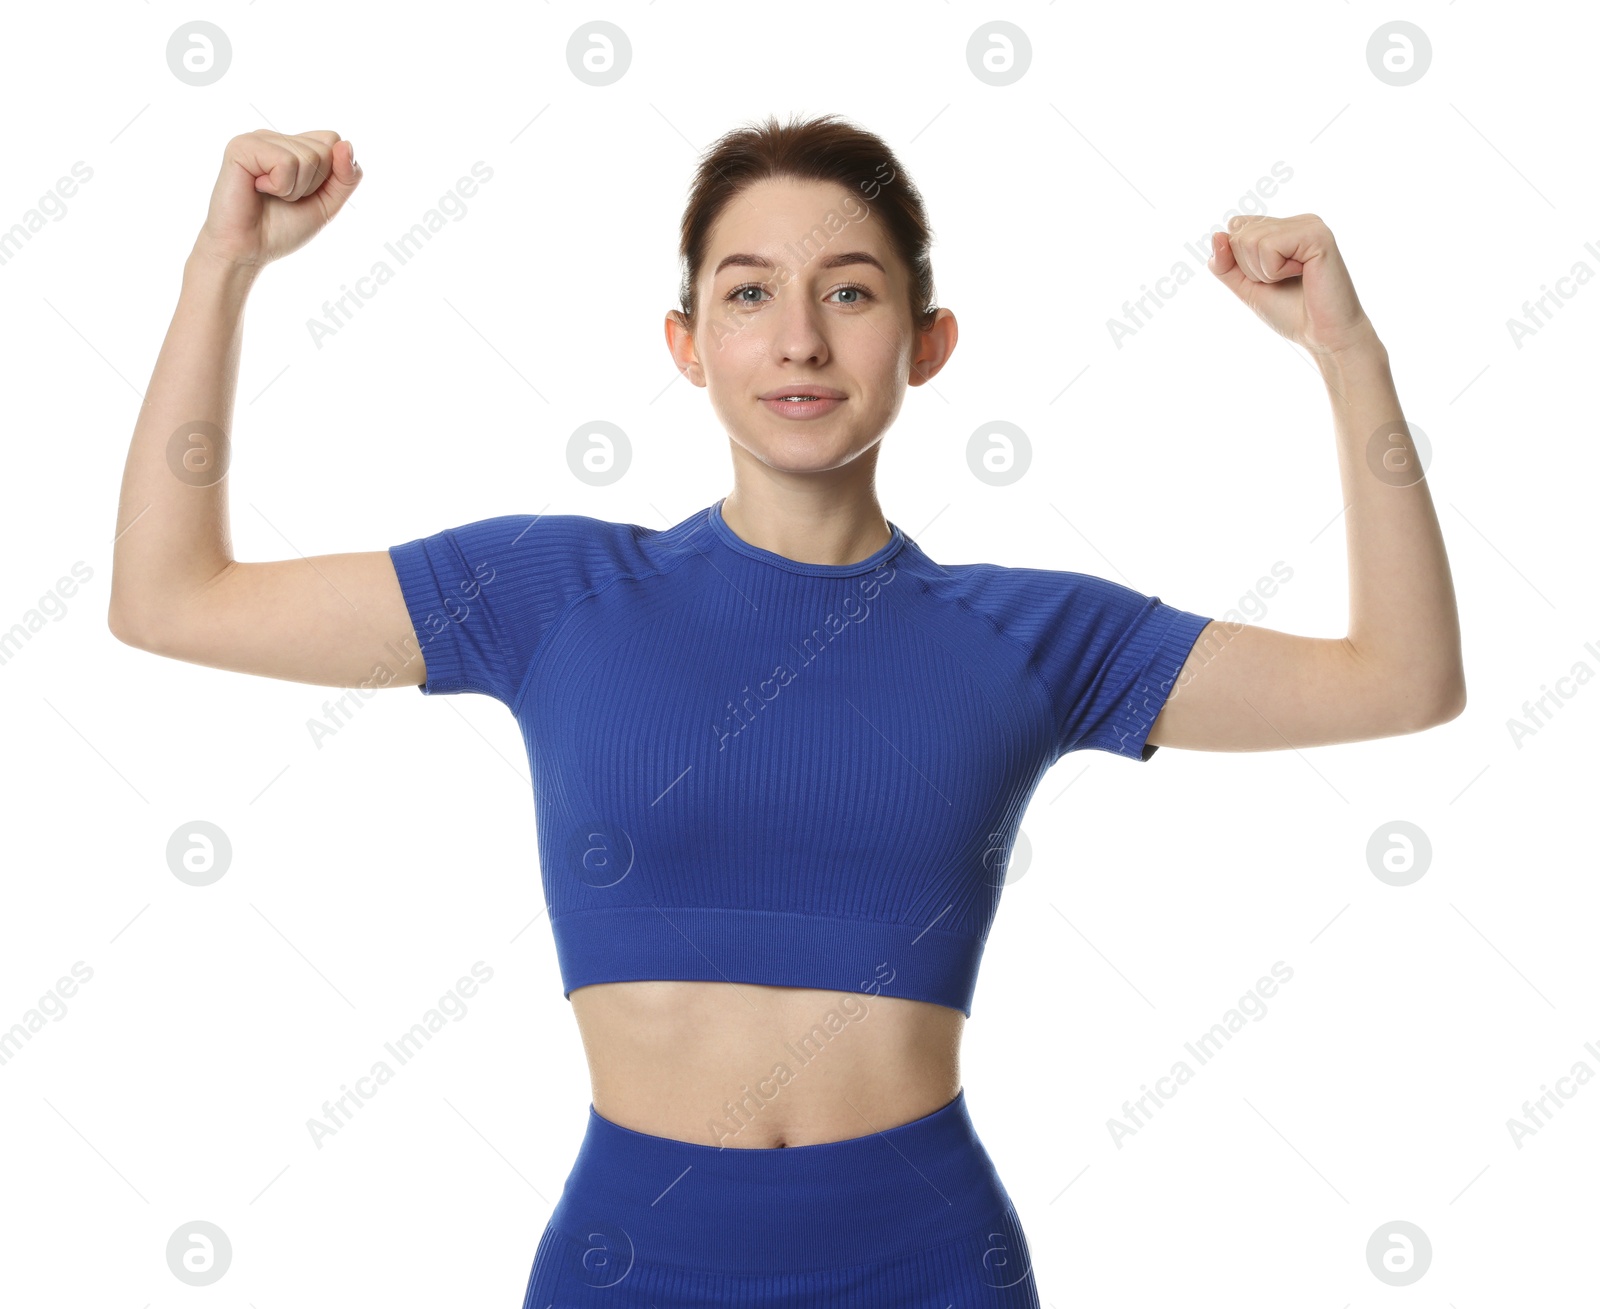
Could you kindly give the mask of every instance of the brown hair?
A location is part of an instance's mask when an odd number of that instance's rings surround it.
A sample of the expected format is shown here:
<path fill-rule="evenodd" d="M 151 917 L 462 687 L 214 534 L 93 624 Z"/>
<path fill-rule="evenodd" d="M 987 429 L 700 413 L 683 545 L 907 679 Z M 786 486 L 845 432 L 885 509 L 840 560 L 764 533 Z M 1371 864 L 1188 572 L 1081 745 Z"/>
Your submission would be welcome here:
<path fill-rule="evenodd" d="M 679 254 L 683 266 L 679 305 L 692 330 L 695 325 L 695 287 L 704 263 L 710 231 L 723 209 L 749 185 L 780 178 L 838 183 L 883 224 L 892 245 L 910 274 L 911 320 L 920 331 L 931 325 L 937 309 L 929 251 L 932 237 L 920 193 L 883 139 L 833 114 L 802 120 L 794 116 L 786 126 L 770 115 L 763 122 L 731 130 L 716 141 L 701 158 L 681 221 Z"/>

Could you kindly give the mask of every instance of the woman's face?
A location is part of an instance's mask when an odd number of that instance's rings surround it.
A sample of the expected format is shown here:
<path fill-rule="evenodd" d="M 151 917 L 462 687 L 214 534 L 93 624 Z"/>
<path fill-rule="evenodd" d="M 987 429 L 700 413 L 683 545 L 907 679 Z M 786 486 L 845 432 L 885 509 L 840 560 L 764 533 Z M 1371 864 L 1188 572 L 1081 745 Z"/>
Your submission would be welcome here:
<path fill-rule="evenodd" d="M 726 206 L 713 228 L 696 290 L 697 329 L 691 339 L 677 311 L 668 314 L 667 336 L 675 358 L 689 380 L 707 388 L 713 408 L 732 440 L 770 467 L 795 472 L 819 472 L 845 465 L 876 444 L 899 412 L 906 385 L 919 385 L 938 371 L 956 341 L 953 316 L 945 309 L 928 332 L 916 332 L 911 322 L 909 274 L 866 205 L 847 190 L 830 183 L 777 179 L 749 186 Z M 814 393 L 824 387 L 844 397 L 832 406 L 784 407 L 762 397 Z"/>

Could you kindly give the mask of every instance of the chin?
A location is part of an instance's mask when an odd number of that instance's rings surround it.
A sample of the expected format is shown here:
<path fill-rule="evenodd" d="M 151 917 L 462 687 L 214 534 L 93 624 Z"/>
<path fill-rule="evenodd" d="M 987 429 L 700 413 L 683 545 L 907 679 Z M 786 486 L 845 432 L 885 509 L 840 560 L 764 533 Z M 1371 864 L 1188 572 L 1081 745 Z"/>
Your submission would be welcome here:
<path fill-rule="evenodd" d="M 777 472 L 800 475 L 809 474 L 819 474 L 832 471 L 849 463 L 852 456 L 846 456 L 835 458 L 809 458 L 775 455 L 769 452 L 757 452 L 756 456 L 761 463 Z"/>
<path fill-rule="evenodd" d="M 790 472 L 824 472 L 845 465 L 861 454 L 865 447 L 859 446 L 847 438 L 836 435 L 824 438 L 802 432 L 794 433 L 785 432 L 775 437 L 765 433 L 758 439 L 740 441 L 741 445 L 762 462 L 775 469 Z"/>

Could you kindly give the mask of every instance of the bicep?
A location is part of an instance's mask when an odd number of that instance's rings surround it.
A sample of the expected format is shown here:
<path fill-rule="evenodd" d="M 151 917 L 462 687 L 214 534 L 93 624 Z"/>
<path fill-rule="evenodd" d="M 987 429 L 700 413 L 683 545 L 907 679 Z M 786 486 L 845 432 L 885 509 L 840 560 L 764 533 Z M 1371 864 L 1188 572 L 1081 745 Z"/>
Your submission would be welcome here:
<path fill-rule="evenodd" d="M 315 556 L 281 561 L 232 563 L 191 597 L 150 618 L 131 643 L 157 654 L 207 666 L 312 684 L 349 687 L 421 684 L 426 667 L 389 551 L 380 550 Z"/>
<path fill-rule="evenodd" d="M 1150 744 L 1186 749 L 1221 751 L 1257 751 L 1325 745 L 1402 734 L 1422 727 L 1421 708 L 1392 677 L 1365 664 L 1345 639 L 1297 636 L 1262 627 L 1213 621 L 1204 629 L 1185 662 L 1148 735 Z"/>

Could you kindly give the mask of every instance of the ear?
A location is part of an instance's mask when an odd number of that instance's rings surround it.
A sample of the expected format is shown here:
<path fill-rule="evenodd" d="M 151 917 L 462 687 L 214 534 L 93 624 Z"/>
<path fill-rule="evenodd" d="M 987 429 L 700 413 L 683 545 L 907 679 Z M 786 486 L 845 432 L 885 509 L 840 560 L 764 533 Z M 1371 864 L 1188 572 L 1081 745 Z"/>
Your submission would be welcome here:
<path fill-rule="evenodd" d="M 693 333 L 684 314 L 679 310 L 669 310 L 665 316 L 664 327 L 668 348 L 679 371 L 694 385 L 704 387 L 706 383 Z"/>
<path fill-rule="evenodd" d="M 932 324 L 916 333 L 916 351 L 911 362 L 908 385 L 919 386 L 930 380 L 945 366 L 958 341 L 958 326 L 953 311 L 940 307 L 936 312 Z"/>

